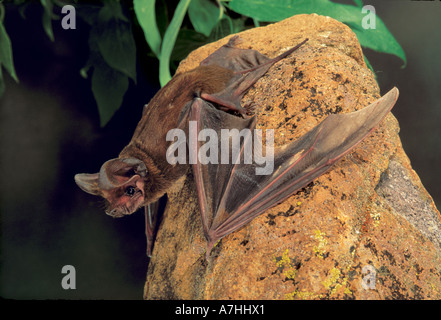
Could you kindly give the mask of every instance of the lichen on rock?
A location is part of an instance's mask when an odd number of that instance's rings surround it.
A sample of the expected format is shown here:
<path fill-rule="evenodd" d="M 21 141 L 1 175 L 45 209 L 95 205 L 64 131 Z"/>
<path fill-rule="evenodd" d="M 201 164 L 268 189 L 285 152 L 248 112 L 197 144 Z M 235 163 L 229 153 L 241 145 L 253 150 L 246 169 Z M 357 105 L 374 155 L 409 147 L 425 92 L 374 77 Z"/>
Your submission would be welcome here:
<path fill-rule="evenodd" d="M 203 234 L 196 193 L 191 174 L 168 194 L 169 201 L 157 235 L 155 246 L 148 270 L 144 294 L 144 299 L 441 299 L 441 233 L 440 214 L 412 168 L 399 139 L 399 126 L 394 116 L 390 113 L 376 130 L 329 171 L 279 205 L 269 210 L 239 230 L 223 238 L 213 249 L 208 260 L 205 260 L 206 243 Z M 360 46 L 355 35 L 347 26 L 330 18 L 313 14 L 295 16 L 275 24 L 242 32 L 239 47 L 255 49 L 272 58 L 308 37 L 308 42 L 292 55 L 272 67 L 248 92 L 242 100 L 243 104 L 254 102 L 259 127 L 276 129 L 275 145 L 283 145 L 300 137 L 319 123 L 329 114 L 351 112 L 365 107 L 381 96 L 373 73 L 366 67 Z M 181 62 L 178 72 L 184 72 L 196 67 L 201 61 L 226 42 L 227 38 L 197 49 Z M 369 285 L 366 285 L 365 265 L 371 270 Z"/>

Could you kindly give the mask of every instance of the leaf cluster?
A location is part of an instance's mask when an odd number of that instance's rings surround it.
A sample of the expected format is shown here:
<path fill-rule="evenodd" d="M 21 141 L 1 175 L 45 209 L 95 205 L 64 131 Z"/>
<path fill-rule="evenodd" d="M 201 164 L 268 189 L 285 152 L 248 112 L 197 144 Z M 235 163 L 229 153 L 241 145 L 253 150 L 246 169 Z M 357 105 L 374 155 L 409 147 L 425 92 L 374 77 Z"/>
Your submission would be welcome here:
<path fill-rule="evenodd" d="M 353 30 L 362 46 L 379 52 L 392 54 L 398 57 L 406 64 L 406 57 L 404 51 L 379 17 L 375 15 L 376 25 L 375 29 L 364 29 L 361 22 L 365 15 L 362 0 L 354 0 L 354 5 L 342 4 L 327 0 L 276 0 L 272 1 L 256 0 L 134 0 L 130 2 L 115 0 L 101 0 L 89 5 L 74 1 L 79 17 L 90 25 L 89 41 L 90 55 L 88 60 L 80 71 L 84 78 L 91 77 L 91 88 L 97 104 L 102 127 L 108 122 L 122 103 L 125 94 L 129 87 L 130 78 L 135 85 L 137 81 L 137 48 L 140 44 L 134 37 L 134 28 L 141 29 L 148 47 L 159 62 L 159 81 L 162 87 L 170 80 L 178 62 L 194 49 L 205 44 L 246 29 L 282 20 L 296 14 L 313 13 L 329 16 L 346 24 Z M 3 25 L 4 7 L 0 1 L 0 96 L 4 90 L 4 84 L 2 76 L 2 67 L 18 82 L 14 68 L 11 43 Z M 52 29 L 53 20 L 60 19 L 54 12 L 54 6 L 61 6 L 65 4 L 57 0 L 39 0 L 43 8 L 42 21 L 43 27 L 50 40 L 55 41 Z M 23 0 L 15 0 L 16 5 L 23 6 Z"/>

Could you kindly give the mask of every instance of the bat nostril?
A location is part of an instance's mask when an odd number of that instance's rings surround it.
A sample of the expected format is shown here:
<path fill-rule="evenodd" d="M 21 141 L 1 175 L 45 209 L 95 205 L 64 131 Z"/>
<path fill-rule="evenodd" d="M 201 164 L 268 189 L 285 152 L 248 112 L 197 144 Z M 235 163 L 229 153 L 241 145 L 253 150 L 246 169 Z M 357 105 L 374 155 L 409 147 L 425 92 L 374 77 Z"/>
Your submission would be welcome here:
<path fill-rule="evenodd" d="M 120 212 L 119 214 L 117 209 L 111 209 L 113 210 L 107 209 L 109 210 L 105 210 L 105 213 L 110 216 L 115 217 L 119 217 L 121 216 Z"/>

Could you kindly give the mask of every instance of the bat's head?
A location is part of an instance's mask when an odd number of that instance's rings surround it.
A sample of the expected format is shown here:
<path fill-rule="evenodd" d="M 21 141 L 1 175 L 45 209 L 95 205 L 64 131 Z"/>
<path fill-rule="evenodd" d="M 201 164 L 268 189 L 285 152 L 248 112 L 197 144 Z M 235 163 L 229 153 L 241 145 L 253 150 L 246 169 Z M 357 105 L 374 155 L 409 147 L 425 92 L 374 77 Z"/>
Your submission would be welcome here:
<path fill-rule="evenodd" d="M 145 183 L 144 178 L 147 174 L 147 170 L 145 164 L 141 160 L 133 158 L 118 158 L 107 161 L 103 164 L 99 172 L 94 174 L 79 174 L 75 175 L 75 181 L 82 190 L 90 194 L 101 196 L 107 200 L 106 214 L 115 217 L 120 217 L 131 214 L 143 205 L 145 196 L 144 185 Z"/>

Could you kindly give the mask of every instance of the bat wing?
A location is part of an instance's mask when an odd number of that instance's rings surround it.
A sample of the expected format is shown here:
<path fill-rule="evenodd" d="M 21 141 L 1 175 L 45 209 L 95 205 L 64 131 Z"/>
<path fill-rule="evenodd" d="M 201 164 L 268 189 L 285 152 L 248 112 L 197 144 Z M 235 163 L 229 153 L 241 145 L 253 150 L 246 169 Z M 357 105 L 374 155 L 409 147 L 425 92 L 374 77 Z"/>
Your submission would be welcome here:
<path fill-rule="evenodd" d="M 201 93 L 201 96 L 204 100 L 215 103 L 224 110 L 232 110 L 244 113 L 245 110 L 241 107 L 240 101 L 243 95 L 258 79 L 264 75 L 273 64 L 285 58 L 309 40 L 307 38 L 300 43 L 276 57 L 271 59 L 255 50 L 235 48 L 233 45 L 239 41 L 239 36 L 233 36 L 227 44 L 221 47 L 200 63 L 206 65 L 215 64 L 234 71 L 234 75 L 230 80 L 225 89 L 219 92 L 212 94 Z"/>
<path fill-rule="evenodd" d="M 219 110 L 200 98 L 196 98 L 192 104 L 189 117 L 196 125 L 197 132 L 204 132 L 201 137 L 207 136 L 211 137 L 205 144 L 198 139 L 189 142 L 189 152 L 200 160 L 192 165 L 196 185 L 204 232 L 208 242 L 207 256 L 213 245 L 224 236 L 240 228 L 268 209 L 278 204 L 328 170 L 338 160 L 348 153 L 373 130 L 392 108 L 398 96 L 398 89 L 394 88 L 381 98 L 363 109 L 352 113 L 328 116 L 324 121 L 296 141 L 274 151 L 273 170 L 267 174 L 256 175 L 256 169 L 263 167 L 254 154 L 252 163 L 245 163 L 247 152 L 257 149 L 255 134 L 255 119 L 242 119 Z M 224 156 L 226 143 L 234 140 L 233 134 L 227 136 L 225 129 L 237 129 L 241 138 L 236 147 L 232 142 L 228 150 L 228 163 L 207 162 L 208 154 L 219 152 L 218 160 Z M 211 143 L 215 133 L 218 137 L 218 144 Z"/>

